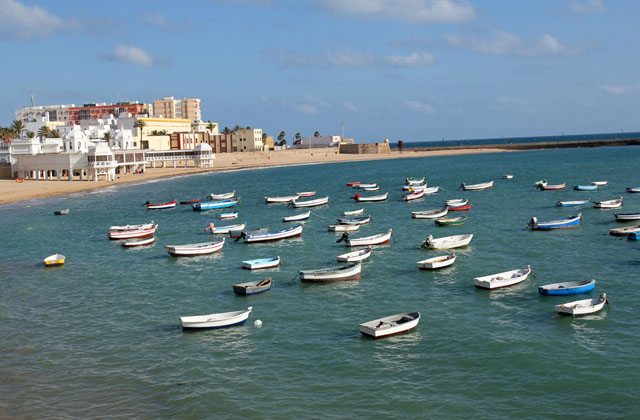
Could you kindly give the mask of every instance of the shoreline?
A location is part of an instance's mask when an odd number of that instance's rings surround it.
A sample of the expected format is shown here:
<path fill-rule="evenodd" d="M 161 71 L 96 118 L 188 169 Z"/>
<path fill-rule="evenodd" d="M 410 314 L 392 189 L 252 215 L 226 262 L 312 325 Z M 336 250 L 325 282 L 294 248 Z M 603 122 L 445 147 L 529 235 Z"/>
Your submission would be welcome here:
<path fill-rule="evenodd" d="M 144 174 L 124 174 L 118 175 L 115 181 L 58 181 L 28 180 L 22 183 L 16 183 L 14 179 L 0 179 L 0 206 L 18 203 L 25 201 L 57 197 L 109 188 L 116 186 L 133 185 L 143 183 L 152 180 L 161 180 L 200 174 L 281 167 L 365 161 L 444 156 L 490 153 L 503 153 L 509 151 L 504 149 L 486 147 L 488 148 L 463 148 L 440 150 L 418 151 L 407 150 L 402 152 L 394 151 L 382 154 L 337 154 L 335 150 L 323 149 L 300 149 L 272 152 L 241 152 L 216 154 L 213 168 L 186 168 L 182 167 L 172 168 L 146 168 Z"/>

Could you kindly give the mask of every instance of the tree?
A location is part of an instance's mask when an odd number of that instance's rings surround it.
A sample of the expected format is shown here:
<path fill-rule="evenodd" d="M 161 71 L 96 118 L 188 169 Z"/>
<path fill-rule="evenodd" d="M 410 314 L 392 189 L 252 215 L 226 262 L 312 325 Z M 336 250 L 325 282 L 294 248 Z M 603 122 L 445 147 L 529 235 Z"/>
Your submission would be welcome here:
<path fill-rule="evenodd" d="M 134 122 L 134 127 L 138 129 L 140 133 L 140 145 L 142 148 L 142 130 L 146 125 L 146 123 L 145 122 L 140 120 L 136 120 L 135 124 Z"/>
<path fill-rule="evenodd" d="M 12 122 L 11 129 L 13 133 L 13 134 L 16 138 L 20 138 L 25 128 L 23 122 L 19 120 L 15 120 Z"/>
<path fill-rule="evenodd" d="M 213 132 L 214 128 L 218 125 L 210 121 L 208 121 L 206 125 L 206 128 L 211 132 Z"/>
<path fill-rule="evenodd" d="M 231 130 L 227 127 L 225 127 L 223 131 L 224 134 L 226 135 L 230 134 Z"/>
<path fill-rule="evenodd" d="M 35 133 L 31 131 L 27 130 L 26 133 L 26 137 L 30 139 L 33 139 L 35 137 Z"/>
<path fill-rule="evenodd" d="M 50 138 L 60 138 L 61 136 L 58 130 L 54 129 L 55 130 L 50 130 L 49 135 Z"/>
<path fill-rule="evenodd" d="M 37 136 L 41 138 L 46 138 L 50 137 L 50 132 L 51 130 L 46 125 L 41 127 L 40 127 L 37 133 Z"/>
<path fill-rule="evenodd" d="M 233 129 L 232 131 L 235 132 L 241 129 L 241 127 L 240 126 L 236 124 Z"/>
<path fill-rule="evenodd" d="M 321 136 L 319 131 L 315 131 L 314 133 L 314 137 L 317 138 Z"/>
<path fill-rule="evenodd" d="M 286 145 L 286 133 L 285 131 L 281 131 L 277 138 L 278 138 L 279 144 L 277 145 L 282 146 Z"/>
<path fill-rule="evenodd" d="M 109 141 L 113 138 L 112 137 L 111 132 L 105 132 L 103 136 L 103 139 L 108 142 Z"/>
<path fill-rule="evenodd" d="M 300 143 L 302 139 L 301 133 L 300 132 L 296 132 L 294 137 L 296 142 L 296 143 Z"/>

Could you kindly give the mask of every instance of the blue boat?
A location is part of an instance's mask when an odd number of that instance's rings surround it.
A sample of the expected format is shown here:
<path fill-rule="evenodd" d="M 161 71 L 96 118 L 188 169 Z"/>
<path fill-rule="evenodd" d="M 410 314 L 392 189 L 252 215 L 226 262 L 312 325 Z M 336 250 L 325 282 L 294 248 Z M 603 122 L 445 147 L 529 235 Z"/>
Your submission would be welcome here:
<path fill-rule="evenodd" d="M 575 216 L 570 216 L 569 218 L 563 219 L 544 222 L 538 222 L 537 217 L 532 217 L 528 224 L 529 227 L 533 230 L 547 230 L 564 229 L 575 228 L 579 226 L 582 219 L 581 212 Z"/>
<path fill-rule="evenodd" d="M 232 199 L 228 199 L 224 200 L 213 201 L 197 203 L 192 204 L 192 209 L 195 211 L 201 211 L 206 210 L 226 208 L 235 206 L 238 202 L 238 200 Z"/>
<path fill-rule="evenodd" d="M 590 198 L 586 200 L 582 200 L 566 201 L 560 201 L 556 202 L 556 206 L 565 207 L 574 207 L 584 205 L 590 202 Z"/>
<path fill-rule="evenodd" d="M 598 186 L 596 185 L 575 185 L 574 188 L 574 190 L 581 191 L 592 191 L 596 190 Z"/>
<path fill-rule="evenodd" d="M 596 280 L 592 278 L 591 280 L 557 283 L 545 285 L 538 287 L 538 290 L 541 295 L 550 296 L 559 296 L 581 294 L 591 292 L 596 286 Z"/>
<path fill-rule="evenodd" d="M 628 234 L 627 237 L 628 240 L 633 240 L 635 241 L 640 240 L 640 233 L 638 232 L 632 232 Z"/>

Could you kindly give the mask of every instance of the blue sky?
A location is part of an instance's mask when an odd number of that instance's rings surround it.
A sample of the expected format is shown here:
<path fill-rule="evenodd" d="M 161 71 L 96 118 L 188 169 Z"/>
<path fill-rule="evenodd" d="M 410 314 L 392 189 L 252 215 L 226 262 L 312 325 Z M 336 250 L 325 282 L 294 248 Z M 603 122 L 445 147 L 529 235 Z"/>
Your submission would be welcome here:
<path fill-rule="evenodd" d="M 495 0 L 183 0 L 179 2 L 151 0 L 97 2 L 69 0 L 61 1 L 0 0 L 0 46 L 4 59 L 0 126 L 10 125 L 15 109 L 29 104 L 29 94 L 35 94 L 37 104 L 104 102 L 135 100 L 147 102 L 163 96 L 202 98 L 203 119 L 220 122 L 221 126 L 250 125 L 275 134 L 284 129 L 291 138 L 296 131 L 309 136 L 317 129 L 323 134 L 340 134 L 342 122 L 345 133 L 361 142 L 384 139 L 412 141 L 631 131 L 637 131 L 640 108 L 639 33 L 640 2 L 629 0 Z"/>

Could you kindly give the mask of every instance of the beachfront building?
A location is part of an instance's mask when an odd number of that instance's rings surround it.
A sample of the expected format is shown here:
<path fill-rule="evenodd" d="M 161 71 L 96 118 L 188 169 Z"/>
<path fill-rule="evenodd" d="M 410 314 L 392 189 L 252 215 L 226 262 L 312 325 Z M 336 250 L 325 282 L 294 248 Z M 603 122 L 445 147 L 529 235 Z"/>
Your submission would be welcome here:
<path fill-rule="evenodd" d="M 263 146 L 265 151 L 270 151 L 275 150 L 275 144 L 273 136 L 269 135 L 265 135 L 265 133 L 263 133 Z"/>
<path fill-rule="evenodd" d="M 293 148 L 312 148 L 333 147 L 337 147 L 343 142 L 341 136 L 336 136 L 332 135 L 330 136 L 304 137 L 299 140 L 296 140 L 293 145 Z"/>
<path fill-rule="evenodd" d="M 145 104 L 134 101 L 132 102 L 119 102 L 115 104 L 99 103 L 95 103 L 85 104 L 79 107 L 70 107 L 68 111 L 68 124 L 79 124 L 81 120 L 91 120 L 100 119 L 110 115 L 130 114 L 135 115 L 147 115 L 147 107 Z"/>
<path fill-rule="evenodd" d="M 167 118 L 145 117 L 140 117 L 135 119 L 143 124 L 142 130 L 142 135 L 140 135 L 140 129 L 136 128 L 136 136 L 140 141 L 139 147 L 143 149 L 164 150 L 171 150 L 170 139 L 171 134 L 176 133 L 192 133 L 192 120 L 184 118 Z"/>
<path fill-rule="evenodd" d="M 200 98 L 190 98 L 176 99 L 172 96 L 167 96 L 160 99 L 154 100 L 152 105 L 150 115 L 155 118 L 183 119 L 187 119 L 191 121 L 201 121 L 201 115 Z"/>
<path fill-rule="evenodd" d="M 264 151 L 264 144 L 262 138 L 262 129 L 256 129 L 248 127 L 243 129 L 241 128 L 234 131 L 233 135 L 237 140 L 237 151 L 242 152 L 249 152 Z"/>
<path fill-rule="evenodd" d="M 151 151 L 145 151 L 145 160 L 150 163 L 152 168 L 161 167 L 171 167 L 176 168 L 179 166 L 189 167 L 189 166 L 202 168 L 213 167 L 215 157 L 210 146 L 205 143 L 199 143 L 194 149 L 190 150 Z"/>

